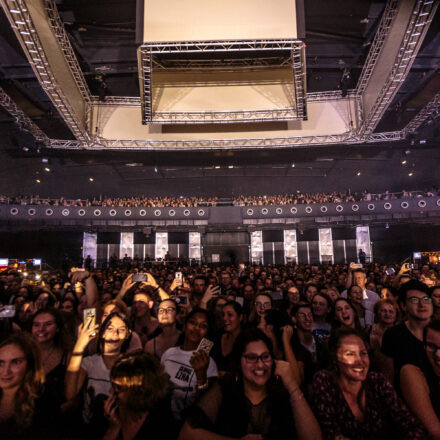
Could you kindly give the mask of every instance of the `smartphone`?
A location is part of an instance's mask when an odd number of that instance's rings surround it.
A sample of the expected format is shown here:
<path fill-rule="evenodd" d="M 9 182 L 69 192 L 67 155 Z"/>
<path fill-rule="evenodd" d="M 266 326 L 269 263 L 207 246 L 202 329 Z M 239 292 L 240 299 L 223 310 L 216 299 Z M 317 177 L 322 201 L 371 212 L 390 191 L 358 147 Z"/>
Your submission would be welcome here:
<path fill-rule="evenodd" d="M 244 270 L 245 268 L 245 264 L 240 264 L 239 266 L 240 270 Z"/>
<path fill-rule="evenodd" d="M 354 269 L 362 269 L 363 267 L 363 265 L 361 263 L 357 263 L 353 265 Z"/>
<path fill-rule="evenodd" d="M 276 301 L 277 300 L 282 300 L 283 298 L 282 292 L 278 291 L 273 291 L 275 292 L 271 292 L 270 295 L 272 299 L 272 300 Z"/>
<path fill-rule="evenodd" d="M 385 271 L 386 275 L 388 275 L 388 276 L 393 274 L 395 273 L 395 269 L 393 268 L 387 268 Z"/>
<path fill-rule="evenodd" d="M 7 318 L 13 318 L 15 315 L 15 306 L 13 305 L 5 305 L 0 308 L 0 319 Z"/>
<path fill-rule="evenodd" d="M 147 278 L 146 274 L 142 273 L 135 273 L 137 274 L 133 274 L 132 281 L 135 282 L 144 282 L 148 279 Z"/>
<path fill-rule="evenodd" d="M 416 270 L 418 269 L 418 265 L 416 264 L 406 263 L 405 266 L 408 269 L 416 269 Z"/>
<path fill-rule="evenodd" d="M 186 296 L 177 296 L 176 301 L 178 304 L 185 305 L 188 303 L 188 297 Z"/>
<path fill-rule="evenodd" d="M 214 344 L 213 342 L 206 338 L 202 338 L 196 351 L 204 351 L 208 356 Z"/>
<path fill-rule="evenodd" d="M 83 324 L 84 328 L 88 328 L 89 329 L 95 326 L 96 324 L 96 308 L 85 308 L 83 312 Z"/>
<path fill-rule="evenodd" d="M 183 285 L 182 272 L 176 272 L 175 274 L 176 282 L 178 286 L 182 286 Z"/>
<path fill-rule="evenodd" d="M 236 302 L 242 306 L 243 306 L 244 302 L 244 298 L 242 297 L 235 297 L 235 302 Z"/>

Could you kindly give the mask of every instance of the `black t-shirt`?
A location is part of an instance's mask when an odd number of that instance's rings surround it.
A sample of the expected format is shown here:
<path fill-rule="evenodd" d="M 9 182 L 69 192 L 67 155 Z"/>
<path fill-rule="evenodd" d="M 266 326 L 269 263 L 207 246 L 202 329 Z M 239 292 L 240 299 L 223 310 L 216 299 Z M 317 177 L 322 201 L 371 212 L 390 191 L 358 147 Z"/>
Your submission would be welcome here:
<path fill-rule="evenodd" d="M 399 379 L 400 369 L 406 364 L 414 364 L 420 367 L 424 354 L 423 342 L 416 338 L 409 330 L 405 323 L 403 322 L 389 329 L 384 333 L 381 350 L 384 355 L 393 358 L 394 363 L 395 383 L 397 389 L 400 389 L 399 384 Z"/>

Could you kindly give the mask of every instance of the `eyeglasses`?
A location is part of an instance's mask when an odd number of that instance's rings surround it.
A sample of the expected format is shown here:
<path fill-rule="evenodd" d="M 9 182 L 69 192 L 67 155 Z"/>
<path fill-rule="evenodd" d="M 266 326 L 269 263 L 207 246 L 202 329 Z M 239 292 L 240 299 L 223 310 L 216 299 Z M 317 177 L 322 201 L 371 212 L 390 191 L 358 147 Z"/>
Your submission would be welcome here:
<path fill-rule="evenodd" d="M 298 317 L 303 318 L 303 319 L 306 318 L 313 318 L 313 314 L 311 313 L 304 313 L 301 312 L 297 313 Z"/>
<path fill-rule="evenodd" d="M 440 346 L 437 345 L 433 343 L 426 343 L 425 346 L 426 351 L 433 353 L 438 352 L 436 351 L 440 350 Z"/>
<path fill-rule="evenodd" d="M 272 357 L 270 353 L 263 353 L 262 355 L 258 355 L 254 354 L 250 353 L 252 354 L 246 354 L 242 356 L 245 358 L 247 364 L 257 364 L 260 359 L 263 363 L 268 363 L 272 362 Z"/>
<path fill-rule="evenodd" d="M 417 304 L 421 303 L 425 304 L 429 304 L 433 301 L 432 300 L 429 296 L 426 296 L 422 298 L 416 297 L 410 297 L 406 300 L 413 304 Z"/>
<path fill-rule="evenodd" d="M 269 302 L 262 303 L 260 302 L 256 302 L 256 307 L 263 308 L 269 308 L 271 307 L 271 303 Z"/>
<path fill-rule="evenodd" d="M 172 307 L 168 307 L 170 308 L 159 308 L 158 311 L 159 314 L 170 314 L 176 311 L 176 309 Z"/>

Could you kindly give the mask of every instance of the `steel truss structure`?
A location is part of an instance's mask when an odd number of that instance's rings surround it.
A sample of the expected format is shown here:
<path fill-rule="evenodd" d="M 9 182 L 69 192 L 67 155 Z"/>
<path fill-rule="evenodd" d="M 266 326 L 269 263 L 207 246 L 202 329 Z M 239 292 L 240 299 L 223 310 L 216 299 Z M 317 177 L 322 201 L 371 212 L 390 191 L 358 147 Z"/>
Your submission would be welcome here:
<path fill-rule="evenodd" d="M 189 124 L 194 123 L 224 123 L 257 122 L 275 120 L 285 121 L 290 120 L 306 120 L 305 79 L 305 62 L 304 45 L 301 41 L 288 39 L 284 40 L 276 39 L 272 40 L 234 41 L 167 42 L 159 43 L 144 43 L 138 50 L 138 58 L 140 73 L 142 124 L 155 123 Z M 281 52 L 280 58 L 285 60 L 276 63 L 276 67 L 291 65 L 293 75 L 293 82 L 295 98 L 295 107 L 261 110 L 178 112 L 166 112 L 152 111 L 152 74 L 155 69 L 174 71 L 174 60 L 171 67 L 162 62 L 159 55 L 172 54 L 190 55 L 204 53 L 208 54 L 217 53 L 244 53 L 244 60 L 237 59 L 224 61 L 219 59 L 198 61 L 186 60 L 178 60 L 176 71 L 188 70 L 189 66 L 204 71 L 244 71 L 267 66 L 267 57 L 260 64 L 258 52 L 276 51 Z M 289 56 L 289 65 L 286 59 L 286 51 Z"/>
<path fill-rule="evenodd" d="M 414 61 L 438 6 L 439 1 L 427 0 L 418 0 L 414 7 L 405 33 L 395 61 L 393 67 L 372 108 L 359 130 L 359 135 L 362 136 L 372 133 L 389 105 L 406 78 Z M 370 77 L 380 51 L 375 48 L 369 63 L 366 67 L 364 77 L 360 83 L 360 89 L 365 89 L 366 81 L 365 79 Z M 392 4 L 388 16 L 384 18 L 383 32 L 387 35 L 386 26 L 389 28 L 392 18 Z M 378 42 L 379 49 L 383 44 Z M 389 1 L 390 5 L 395 2 Z"/>
<path fill-rule="evenodd" d="M 380 53 L 383 47 L 390 30 L 391 24 L 397 12 L 398 0 L 388 0 L 372 44 L 360 76 L 355 90 L 358 95 L 362 95 L 376 65 Z"/>
<path fill-rule="evenodd" d="M 301 137 L 271 138 L 233 139 L 189 140 L 166 141 L 168 140 L 118 140 L 96 139 L 96 142 L 89 145 L 83 144 L 77 141 L 52 139 L 49 148 L 73 150 L 83 149 L 100 150 L 153 150 L 168 151 L 197 150 L 250 149 L 273 149 L 306 147 L 312 145 L 316 146 L 334 144 L 350 144 L 388 142 L 402 140 L 402 135 L 400 131 L 395 132 L 379 133 L 370 134 L 366 139 L 361 139 L 349 133 L 338 135 L 332 135 Z"/>
<path fill-rule="evenodd" d="M 57 82 L 50 66 L 27 7 L 23 0 L 0 0 L 6 14 L 21 46 L 40 84 L 77 139 L 86 143 L 89 139 L 88 133 L 82 129 L 82 121 L 79 121 L 73 109 L 66 98 L 61 88 Z"/>
<path fill-rule="evenodd" d="M 424 123 L 430 118 L 435 118 L 439 117 L 440 113 L 440 92 L 438 92 L 432 100 L 412 119 L 402 131 L 405 138 L 408 134 L 413 133 Z"/>
<path fill-rule="evenodd" d="M 47 145 L 50 143 L 50 139 L 23 111 L 19 109 L 15 103 L 4 90 L 4 89 L 0 87 L 0 105 L 9 113 L 14 117 L 15 121 L 19 126 L 23 130 L 28 132 L 33 135 L 36 140 L 43 143 Z"/>

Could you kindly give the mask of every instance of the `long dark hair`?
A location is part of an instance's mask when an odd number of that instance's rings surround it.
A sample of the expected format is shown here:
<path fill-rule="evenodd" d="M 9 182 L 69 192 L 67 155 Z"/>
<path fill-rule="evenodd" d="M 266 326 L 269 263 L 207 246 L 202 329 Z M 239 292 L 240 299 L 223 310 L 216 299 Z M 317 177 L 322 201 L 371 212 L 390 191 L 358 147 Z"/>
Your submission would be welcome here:
<path fill-rule="evenodd" d="M 124 353 L 127 349 L 130 343 L 132 335 L 129 324 L 127 318 L 123 315 L 117 312 L 113 312 L 107 316 L 99 328 L 98 337 L 97 353 L 101 355 L 103 354 L 103 350 L 104 340 L 103 335 L 110 323 L 112 318 L 117 317 L 122 320 L 127 327 L 128 335 L 121 347 L 121 353 Z"/>

